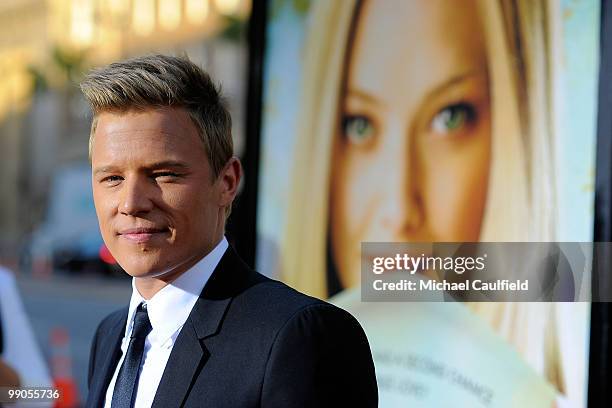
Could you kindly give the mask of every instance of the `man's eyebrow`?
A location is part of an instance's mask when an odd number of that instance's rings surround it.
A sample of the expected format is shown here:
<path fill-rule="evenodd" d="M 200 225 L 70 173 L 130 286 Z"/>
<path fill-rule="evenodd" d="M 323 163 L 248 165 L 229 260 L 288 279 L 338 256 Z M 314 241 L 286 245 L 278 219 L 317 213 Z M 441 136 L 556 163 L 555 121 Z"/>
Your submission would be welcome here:
<path fill-rule="evenodd" d="M 93 173 L 94 175 L 102 173 L 111 173 L 117 171 L 117 167 L 115 166 L 102 166 L 104 167 L 100 167 L 93 170 Z"/>
<path fill-rule="evenodd" d="M 145 169 L 154 170 L 164 168 L 169 168 L 185 170 L 189 170 L 189 164 L 180 161 L 170 160 L 164 160 L 166 161 L 155 162 L 147 165 Z M 111 165 L 99 167 L 93 170 L 93 174 L 96 175 L 102 173 L 111 173 L 119 171 L 119 167 Z"/>
<path fill-rule="evenodd" d="M 146 167 L 150 169 L 169 168 L 173 168 L 186 170 L 190 167 L 187 163 L 179 161 L 171 160 L 167 160 L 163 161 L 157 162 L 147 165 Z"/>

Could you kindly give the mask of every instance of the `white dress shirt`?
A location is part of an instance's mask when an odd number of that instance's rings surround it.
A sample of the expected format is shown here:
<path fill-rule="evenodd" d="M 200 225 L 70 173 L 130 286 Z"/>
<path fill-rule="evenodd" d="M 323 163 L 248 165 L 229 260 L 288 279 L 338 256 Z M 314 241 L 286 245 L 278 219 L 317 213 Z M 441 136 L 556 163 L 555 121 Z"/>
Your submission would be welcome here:
<path fill-rule="evenodd" d="M 174 344 L 180 332 L 206 283 L 228 247 L 228 243 L 225 236 L 215 248 L 195 265 L 161 290 L 150 299 L 145 301 L 136 288 L 134 278 L 132 282 L 133 291 L 130 302 L 125 333 L 121 346 L 122 354 L 108 387 L 105 399 L 105 408 L 110 408 L 114 389 L 118 374 L 128 347 L 136 309 L 140 303 L 146 303 L 152 330 L 146 338 L 134 407 L 138 408 L 151 407 L 157 390 Z"/>

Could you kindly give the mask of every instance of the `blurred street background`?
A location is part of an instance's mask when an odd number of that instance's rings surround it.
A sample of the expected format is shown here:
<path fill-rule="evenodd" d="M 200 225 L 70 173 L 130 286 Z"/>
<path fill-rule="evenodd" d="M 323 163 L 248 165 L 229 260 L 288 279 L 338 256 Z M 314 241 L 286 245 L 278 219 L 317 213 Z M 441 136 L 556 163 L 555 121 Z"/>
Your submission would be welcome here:
<path fill-rule="evenodd" d="M 37 279 L 26 275 L 19 278 L 19 285 L 27 314 L 30 318 L 37 339 L 47 360 L 51 364 L 51 356 L 58 351 L 67 352 L 72 364 L 71 374 L 78 387 L 80 396 L 84 398 L 87 394 L 87 381 L 88 359 L 92 339 L 98 324 L 106 315 L 127 305 L 131 294 L 131 284 L 129 279 L 106 279 L 95 276 L 77 279 L 60 275 L 48 280 Z"/>
<path fill-rule="evenodd" d="M 0 263 L 14 272 L 28 316 L 53 377 L 59 375 L 51 360 L 59 353 L 68 359 L 70 367 L 61 367 L 63 377 L 67 369 L 78 389 L 80 401 L 85 398 L 89 349 L 96 326 L 104 316 L 128 303 L 131 290 L 130 281 L 106 249 L 99 234 L 91 193 L 88 143 L 91 115 L 78 87 L 79 80 L 90 68 L 130 57 L 152 53 L 185 55 L 208 71 L 221 85 L 232 112 L 235 152 L 239 157 L 243 154 L 247 79 L 247 24 L 251 7 L 251 0 L 0 0 Z"/>

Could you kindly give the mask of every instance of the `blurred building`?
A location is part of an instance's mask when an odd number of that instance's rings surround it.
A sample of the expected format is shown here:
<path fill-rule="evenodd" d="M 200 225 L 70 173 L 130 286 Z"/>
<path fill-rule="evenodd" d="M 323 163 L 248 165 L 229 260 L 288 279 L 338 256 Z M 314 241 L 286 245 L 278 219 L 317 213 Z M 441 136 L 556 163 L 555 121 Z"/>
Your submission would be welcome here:
<path fill-rule="evenodd" d="M 24 243 L 45 218 L 52 191 L 53 179 L 62 166 L 86 163 L 90 119 L 87 107 L 78 90 L 78 80 L 89 68 L 132 56 L 155 52 L 185 54 L 208 70 L 214 78 L 220 81 L 229 100 L 235 124 L 233 129 L 237 153 L 242 153 L 247 70 L 245 26 L 250 10 L 250 0 L 1 0 L 0 8 L 0 258 L 16 260 Z"/>

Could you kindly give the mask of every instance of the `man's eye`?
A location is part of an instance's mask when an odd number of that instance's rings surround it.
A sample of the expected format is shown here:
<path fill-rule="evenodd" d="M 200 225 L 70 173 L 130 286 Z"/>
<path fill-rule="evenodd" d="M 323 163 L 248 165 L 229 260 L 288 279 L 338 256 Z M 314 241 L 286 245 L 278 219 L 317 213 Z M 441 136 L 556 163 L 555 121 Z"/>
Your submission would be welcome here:
<path fill-rule="evenodd" d="M 175 179 L 181 176 L 177 173 L 171 172 L 158 172 L 153 174 L 153 177 L 156 179 L 160 178 L 165 179 Z"/>
<path fill-rule="evenodd" d="M 457 103 L 459 104 L 450 105 L 439 111 L 432 120 L 431 124 L 431 128 L 435 133 L 442 134 L 447 134 L 461 130 L 466 126 L 474 122 L 476 118 L 476 114 L 475 110 L 471 105 L 464 103 Z"/>
<path fill-rule="evenodd" d="M 108 176 L 104 178 L 101 181 L 106 184 L 113 185 L 117 184 L 123 179 L 119 176 Z"/>
<path fill-rule="evenodd" d="M 342 128 L 343 132 L 348 141 L 355 144 L 362 144 L 366 142 L 374 136 L 375 130 L 373 122 L 368 117 L 361 115 L 350 115 L 343 118 Z"/>

